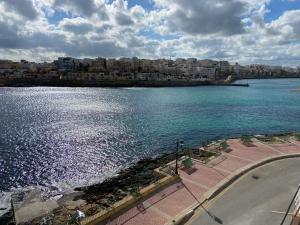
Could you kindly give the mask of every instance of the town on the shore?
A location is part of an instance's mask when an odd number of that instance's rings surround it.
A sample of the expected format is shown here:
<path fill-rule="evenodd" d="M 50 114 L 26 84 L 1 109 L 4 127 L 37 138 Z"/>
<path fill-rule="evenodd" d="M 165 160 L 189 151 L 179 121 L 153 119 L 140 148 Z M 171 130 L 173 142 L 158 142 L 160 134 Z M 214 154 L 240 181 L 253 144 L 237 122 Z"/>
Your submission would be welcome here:
<path fill-rule="evenodd" d="M 238 79 L 265 78 L 273 78 L 300 77 L 300 67 L 292 67 L 274 66 L 255 64 L 242 66 L 238 62 L 232 65 L 227 61 L 219 61 L 207 59 L 203 60 L 199 60 L 195 58 L 160 59 L 140 59 L 136 57 L 130 58 L 104 58 L 100 57 L 93 59 L 88 58 L 80 59 L 69 57 L 60 57 L 56 60 L 49 62 L 39 63 L 23 60 L 16 62 L 9 60 L 0 60 L 0 85 L 12 85 L 18 83 L 51 83 L 59 85 L 61 83 L 65 85 L 69 83 L 78 84 L 80 83 L 85 84 L 117 83 L 122 84 L 123 81 L 126 84 L 142 82 L 142 83 L 161 82 L 165 84 L 175 82 L 191 83 L 195 82 L 204 83 L 223 81 L 230 81 Z"/>

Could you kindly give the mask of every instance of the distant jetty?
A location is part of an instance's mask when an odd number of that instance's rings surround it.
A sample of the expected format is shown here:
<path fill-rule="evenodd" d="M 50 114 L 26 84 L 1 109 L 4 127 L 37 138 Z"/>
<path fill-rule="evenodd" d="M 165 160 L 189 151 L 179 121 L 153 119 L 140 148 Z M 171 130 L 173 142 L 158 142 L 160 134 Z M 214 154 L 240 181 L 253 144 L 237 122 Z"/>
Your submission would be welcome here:
<path fill-rule="evenodd" d="M 247 87 L 251 86 L 247 83 L 248 84 L 236 84 L 233 83 L 229 84 L 222 84 L 224 85 L 220 84 L 220 86 L 237 86 L 243 87 Z"/>
<path fill-rule="evenodd" d="M 247 83 L 215 83 L 217 84 L 213 84 L 211 85 L 222 86 L 233 86 L 243 87 L 247 87 L 251 86 Z"/>

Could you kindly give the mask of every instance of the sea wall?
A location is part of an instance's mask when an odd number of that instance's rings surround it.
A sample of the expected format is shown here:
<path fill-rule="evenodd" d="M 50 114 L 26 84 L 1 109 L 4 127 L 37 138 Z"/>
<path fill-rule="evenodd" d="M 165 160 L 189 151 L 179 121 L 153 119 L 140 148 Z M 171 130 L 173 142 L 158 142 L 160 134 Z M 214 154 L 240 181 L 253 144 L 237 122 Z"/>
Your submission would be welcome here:
<path fill-rule="evenodd" d="M 58 80 L 31 79 L 5 79 L 7 80 L 2 79 L 0 82 L 0 86 L 18 87 L 35 86 L 45 86 L 68 87 L 166 87 L 189 86 L 210 85 L 214 83 L 207 81 L 142 81 L 130 80 L 98 81 L 84 81 L 80 80 L 76 81 Z"/>

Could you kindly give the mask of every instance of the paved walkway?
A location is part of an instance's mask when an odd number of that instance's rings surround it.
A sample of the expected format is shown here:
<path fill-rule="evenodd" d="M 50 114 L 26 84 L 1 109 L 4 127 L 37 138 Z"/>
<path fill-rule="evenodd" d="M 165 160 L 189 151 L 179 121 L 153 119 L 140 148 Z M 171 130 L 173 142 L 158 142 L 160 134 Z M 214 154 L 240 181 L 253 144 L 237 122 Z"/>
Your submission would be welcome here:
<path fill-rule="evenodd" d="M 255 169 L 248 173 L 240 179 L 226 191 L 213 200 L 204 205 L 204 208 L 210 213 L 207 213 L 201 208 L 195 212 L 195 216 L 188 221 L 187 225 L 221 225 L 220 221 L 224 225 L 279 225 L 283 219 L 286 212 L 297 189 L 299 184 L 300 172 L 299 168 L 300 158 L 293 158 L 285 159 L 269 163 L 265 165 Z M 289 211 L 289 215 L 285 219 L 284 225 L 291 225 L 291 220 L 296 209 L 295 202 L 293 202 Z"/>
<path fill-rule="evenodd" d="M 225 153 L 207 164 L 195 163 L 196 171 L 189 175 L 183 171 L 179 171 L 182 181 L 175 184 L 165 189 L 146 200 L 138 206 L 130 209 L 122 215 L 112 221 L 108 222 L 107 225 L 163 225 L 172 220 L 173 218 L 187 210 L 198 203 L 203 198 L 204 194 L 221 182 L 234 172 L 239 169 L 269 157 L 295 153 L 300 153 L 300 142 L 294 141 L 290 143 L 278 144 L 268 144 L 256 141 L 254 143 L 255 147 L 247 147 L 240 143 L 240 141 L 236 139 L 232 139 L 227 142 L 232 150 L 230 153 Z"/>

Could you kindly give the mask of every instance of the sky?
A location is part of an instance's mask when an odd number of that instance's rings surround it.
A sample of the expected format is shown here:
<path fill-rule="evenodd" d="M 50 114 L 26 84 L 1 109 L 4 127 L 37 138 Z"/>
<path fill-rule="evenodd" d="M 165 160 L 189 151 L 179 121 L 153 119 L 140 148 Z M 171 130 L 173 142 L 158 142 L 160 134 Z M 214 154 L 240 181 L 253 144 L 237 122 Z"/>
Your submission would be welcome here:
<path fill-rule="evenodd" d="M 17 60 L 24 59 L 37 62 L 50 61 L 62 56 L 70 56 L 80 58 L 113 57 L 166 58 L 189 58 L 227 60 L 233 63 L 250 64 L 257 63 L 262 64 L 292 66 L 300 66 L 300 0 L 0 0 L 0 58 L 5 59 Z"/>

